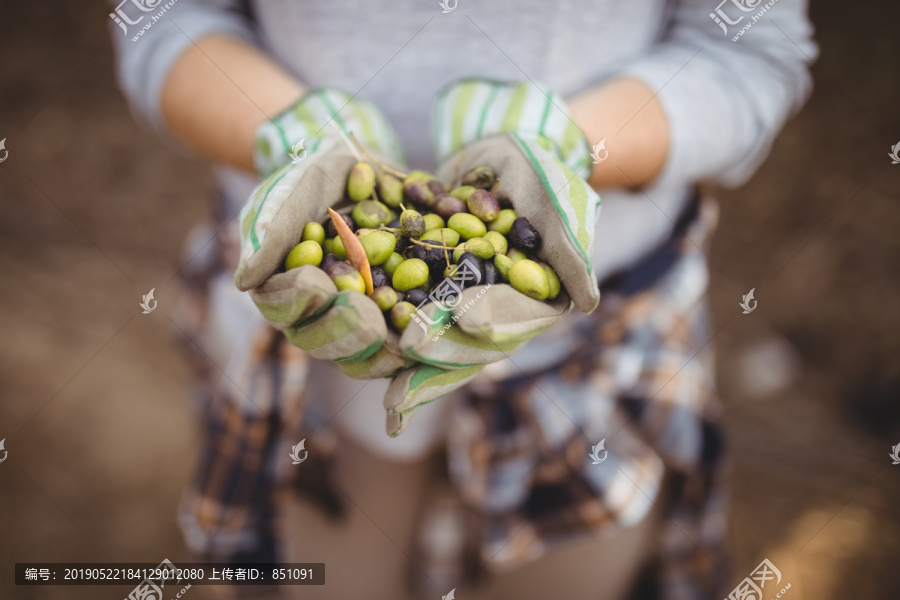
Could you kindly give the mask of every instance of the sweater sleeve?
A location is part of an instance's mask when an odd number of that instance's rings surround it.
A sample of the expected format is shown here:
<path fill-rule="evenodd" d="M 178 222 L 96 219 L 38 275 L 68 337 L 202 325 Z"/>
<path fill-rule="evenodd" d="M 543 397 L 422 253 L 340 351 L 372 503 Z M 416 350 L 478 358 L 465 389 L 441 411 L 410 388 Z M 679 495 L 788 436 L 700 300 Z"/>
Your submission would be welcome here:
<path fill-rule="evenodd" d="M 654 185 L 673 186 L 708 179 L 727 186 L 736 186 L 747 180 L 764 160 L 776 135 L 787 119 L 801 107 L 811 91 L 811 79 L 808 69 L 818 52 L 807 15 L 807 0 L 724 0 L 717 7 L 714 0 L 682 0 L 674 3 L 659 40 L 649 52 L 624 66 L 619 74 L 641 80 L 656 92 L 670 125 L 670 148 L 667 163 Z"/>
<path fill-rule="evenodd" d="M 212 34 L 224 34 L 248 41 L 254 41 L 253 25 L 245 10 L 245 3 L 237 0 L 110 0 L 110 28 L 117 60 L 116 71 L 119 84 L 138 120 L 149 125 L 165 138 L 167 133 L 161 111 L 161 94 L 164 83 L 171 69 L 181 54 L 202 37 Z"/>

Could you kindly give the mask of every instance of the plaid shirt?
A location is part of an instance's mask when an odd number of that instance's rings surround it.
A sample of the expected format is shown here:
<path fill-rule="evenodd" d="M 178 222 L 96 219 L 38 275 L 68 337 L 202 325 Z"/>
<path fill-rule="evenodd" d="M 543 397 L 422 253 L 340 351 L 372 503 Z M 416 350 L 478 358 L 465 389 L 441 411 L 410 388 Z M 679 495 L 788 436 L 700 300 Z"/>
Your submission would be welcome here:
<path fill-rule="evenodd" d="M 456 404 L 449 427 L 447 451 L 451 480 L 475 519 L 482 563 L 489 569 L 505 570 L 537 558 L 554 545 L 607 529 L 634 525 L 656 507 L 666 515 L 656 545 L 656 576 L 662 599 L 713 598 L 725 582 L 723 542 L 725 538 L 724 451 L 719 407 L 714 390 L 712 355 L 705 294 L 708 276 L 703 249 L 715 225 L 717 209 L 712 200 L 702 200 L 683 216 L 666 244 L 638 266 L 603 283 L 601 308 L 578 323 L 578 342 L 566 361 L 552 368 L 494 381 L 484 376 L 469 386 L 465 400 Z M 205 413 L 203 447 L 196 475 L 182 502 L 180 521 L 190 548 L 210 560 L 273 561 L 279 557 L 278 505 L 286 493 L 276 485 L 288 458 L 275 451 L 283 433 L 296 440 L 306 436 L 314 472 L 327 472 L 334 439 L 303 394 L 310 360 L 261 320 L 231 336 L 232 347 L 245 355 L 231 358 L 221 374 L 196 352 L 206 340 L 223 338 L 207 329 L 218 312 L 214 281 L 221 276 L 230 281 L 235 242 L 225 227 L 217 248 L 194 262 L 186 278 L 187 300 L 181 327 L 195 356 L 198 402 Z M 326 476 L 307 485 L 327 509 L 339 510 Z"/>

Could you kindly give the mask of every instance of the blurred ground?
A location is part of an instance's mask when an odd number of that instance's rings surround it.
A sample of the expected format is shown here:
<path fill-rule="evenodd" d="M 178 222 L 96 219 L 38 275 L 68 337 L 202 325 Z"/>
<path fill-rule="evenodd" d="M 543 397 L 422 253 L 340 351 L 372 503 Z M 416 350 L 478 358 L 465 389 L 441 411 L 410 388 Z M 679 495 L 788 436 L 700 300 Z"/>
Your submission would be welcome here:
<path fill-rule="evenodd" d="M 194 459 L 194 425 L 184 389 L 185 368 L 178 350 L 179 334 L 168 319 L 173 306 L 180 247 L 188 228 L 209 210 L 212 184 L 205 164 L 179 155 L 134 124 L 115 85 L 103 2 L 4 3 L 0 19 L 0 138 L 7 137 L 8 160 L 0 166 L 0 332 L 0 439 L 5 437 L 9 458 L 0 468 L 0 598 L 122 598 L 128 589 L 76 587 L 14 588 L 11 575 L 15 561 L 147 562 L 188 559 L 175 523 L 175 506 Z M 899 598 L 900 580 L 895 564 L 900 552 L 900 466 L 891 466 L 888 452 L 900 439 L 900 282 L 897 278 L 900 168 L 885 155 L 900 138 L 898 47 L 891 25 L 900 19 L 900 4 L 882 0 L 860 9 L 835 1 L 814 3 L 812 12 L 823 54 L 814 69 L 815 93 L 804 111 L 790 123 L 757 175 L 740 190 L 723 192 L 721 226 L 712 250 L 712 290 L 721 395 L 726 408 L 733 459 L 731 520 L 735 583 L 767 556 L 781 569 L 794 599 Z M 160 309 L 143 316 L 136 304 L 154 287 Z M 743 316 L 737 302 L 753 287 L 759 309 Z M 365 550 L 381 553 L 394 546 L 382 539 Z"/>

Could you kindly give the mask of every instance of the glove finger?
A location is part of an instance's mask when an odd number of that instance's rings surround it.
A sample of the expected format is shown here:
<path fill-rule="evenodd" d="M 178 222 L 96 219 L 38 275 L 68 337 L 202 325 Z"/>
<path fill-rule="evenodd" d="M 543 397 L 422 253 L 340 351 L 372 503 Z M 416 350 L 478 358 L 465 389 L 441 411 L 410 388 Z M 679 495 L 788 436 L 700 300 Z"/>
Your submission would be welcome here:
<path fill-rule="evenodd" d="M 386 324 L 378 306 L 365 295 L 355 291 L 342 291 L 334 296 L 330 307 L 324 312 L 286 329 L 285 334 L 290 343 L 306 351 L 315 358 L 326 360 L 351 362 L 364 360 L 372 356 L 384 345 L 387 335 Z"/>
<path fill-rule="evenodd" d="M 448 370 L 428 365 L 420 365 L 402 372 L 392 379 L 384 398 L 384 407 L 387 412 L 386 425 L 387 433 L 394 438 L 408 427 L 413 411 L 418 407 L 442 397 L 469 382 L 483 369 L 484 365 L 475 365 L 459 370 Z"/>
<path fill-rule="evenodd" d="M 388 330 L 388 339 L 383 346 L 370 356 L 364 359 L 352 361 L 348 360 L 337 362 L 338 367 L 348 376 L 357 379 L 373 379 L 391 377 L 402 369 L 412 367 L 415 361 L 405 358 L 396 346 L 396 339 L 392 344 L 391 337 L 397 336 Z"/>
<path fill-rule="evenodd" d="M 345 146 L 329 138 L 321 143 L 333 146 L 301 163 L 286 165 L 274 173 L 259 186 L 241 213 L 240 220 L 243 241 L 239 264 L 235 277 L 236 286 L 243 291 L 257 287 L 279 269 L 291 249 L 300 242 L 303 227 L 310 221 L 324 222 L 328 208 L 343 200 L 346 178 L 356 159 Z"/>

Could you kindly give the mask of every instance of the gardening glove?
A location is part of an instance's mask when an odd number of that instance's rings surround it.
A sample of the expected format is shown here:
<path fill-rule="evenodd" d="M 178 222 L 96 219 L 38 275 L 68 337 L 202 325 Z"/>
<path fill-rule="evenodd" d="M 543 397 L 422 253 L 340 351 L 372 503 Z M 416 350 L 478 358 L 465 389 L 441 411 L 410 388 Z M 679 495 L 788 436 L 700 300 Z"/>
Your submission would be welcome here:
<path fill-rule="evenodd" d="M 354 291 L 338 291 L 328 274 L 310 264 L 284 272 L 283 263 L 290 250 L 300 242 L 303 226 L 310 221 L 323 222 L 328 215 L 327 209 L 343 201 L 345 184 L 350 170 L 358 160 L 350 148 L 349 134 L 353 132 L 365 147 L 383 163 L 400 167 L 404 161 L 398 138 L 382 113 L 370 103 L 334 89 L 318 89 L 308 93 L 280 115 L 262 125 L 257 134 L 254 155 L 256 168 L 265 179 L 253 192 L 240 214 L 241 251 L 235 281 L 238 288 L 247 291 L 267 321 L 285 334 L 290 342 L 316 358 L 335 361 L 351 376 L 359 378 L 385 377 L 412 363 L 384 342 L 390 337 L 381 310 L 367 295 Z"/>
<path fill-rule="evenodd" d="M 584 178 L 590 174 L 591 161 L 588 143 L 570 117 L 565 103 L 554 92 L 545 93 L 529 82 L 505 83 L 469 78 L 450 85 L 439 94 L 435 107 L 433 136 L 440 180 L 458 186 L 458 177 L 476 166 L 490 166 L 500 180 L 494 192 L 500 201 L 510 203 L 519 217 L 526 217 L 543 238 L 538 257 L 552 267 L 558 275 L 563 289 L 555 300 L 538 302 L 506 285 L 496 285 L 479 295 L 483 287 L 471 287 L 462 292 L 462 301 L 449 310 L 433 302 L 422 307 L 424 325 L 411 323 L 399 341 L 404 355 L 422 363 L 398 374 L 393 380 L 384 401 L 389 435 L 397 435 L 407 427 L 413 410 L 472 380 L 484 365 L 507 358 L 529 340 L 555 324 L 568 313 L 573 304 L 585 314 L 594 310 L 599 302 L 598 284 L 590 260 L 600 199 Z"/>

